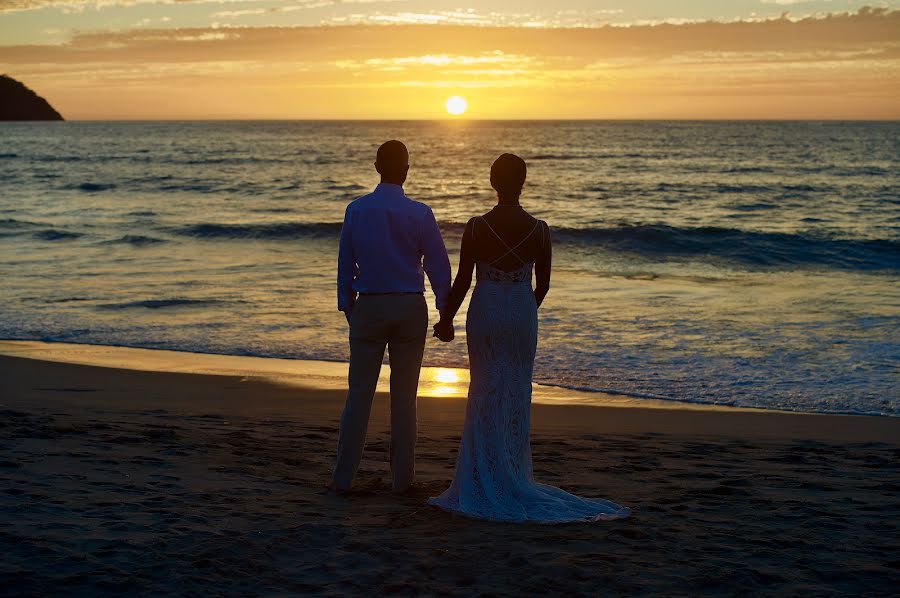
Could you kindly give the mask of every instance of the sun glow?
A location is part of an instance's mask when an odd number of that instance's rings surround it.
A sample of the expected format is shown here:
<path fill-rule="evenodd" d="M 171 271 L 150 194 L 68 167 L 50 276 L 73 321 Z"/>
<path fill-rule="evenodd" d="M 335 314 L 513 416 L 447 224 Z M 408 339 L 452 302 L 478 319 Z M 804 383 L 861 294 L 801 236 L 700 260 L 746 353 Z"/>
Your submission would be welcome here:
<path fill-rule="evenodd" d="M 467 109 L 467 102 L 462 96 L 452 96 L 446 100 L 445 107 L 448 113 L 455 116 L 463 114 Z"/>

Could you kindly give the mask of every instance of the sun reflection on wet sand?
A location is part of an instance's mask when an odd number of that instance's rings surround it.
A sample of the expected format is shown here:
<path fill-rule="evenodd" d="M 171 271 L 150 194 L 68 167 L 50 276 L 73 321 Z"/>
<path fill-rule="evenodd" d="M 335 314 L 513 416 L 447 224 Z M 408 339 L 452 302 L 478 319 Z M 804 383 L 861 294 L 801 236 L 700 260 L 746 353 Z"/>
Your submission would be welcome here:
<path fill-rule="evenodd" d="M 458 383 L 460 379 L 459 375 L 453 370 L 448 368 L 436 368 L 434 375 L 434 380 L 438 382 L 449 383 Z"/>
<path fill-rule="evenodd" d="M 466 397 L 468 388 L 469 376 L 468 370 L 447 368 L 424 367 L 420 376 L 419 393 L 422 396 L 451 397 Z"/>

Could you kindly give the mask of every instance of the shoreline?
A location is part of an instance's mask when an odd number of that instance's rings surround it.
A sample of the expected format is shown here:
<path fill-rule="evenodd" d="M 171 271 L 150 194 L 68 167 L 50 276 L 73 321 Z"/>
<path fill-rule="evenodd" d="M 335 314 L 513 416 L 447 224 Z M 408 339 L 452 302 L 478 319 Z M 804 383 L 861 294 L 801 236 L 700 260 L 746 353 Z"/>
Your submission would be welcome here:
<path fill-rule="evenodd" d="M 246 376 L 316 390 L 346 390 L 347 362 L 221 354 L 169 349 L 153 349 L 113 345 L 26 340 L 0 339 L 0 356 L 19 357 L 44 361 L 150 372 Z M 758 407 L 748 407 L 639 396 L 605 391 L 586 390 L 533 382 L 533 404 L 539 404 L 700 411 L 714 411 L 885 418 L 900 419 L 889 414 L 844 412 L 814 412 Z M 466 399 L 470 372 L 465 368 L 423 366 L 419 386 L 419 396 Z M 384 363 L 377 387 L 377 392 L 388 392 L 390 367 Z"/>
<path fill-rule="evenodd" d="M 287 384 L 320 390 L 345 390 L 348 362 L 307 359 L 299 359 L 206 353 L 185 350 L 157 349 L 83 343 L 0 339 L 0 355 L 66 363 L 142 371 L 200 374 L 252 376 Z M 687 402 L 598 391 L 570 389 L 562 386 L 533 383 L 533 403 L 634 407 L 699 410 L 782 411 L 778 410 Z M 419 396 L 424 397 L 466 398 L 470 371 L 466 368 L 423 366 L 419 386 Z M 389 388 L 390 365 L 383 364 L 377 388 L 379 392 L 387 392 Z"/>
<path fill-rule="evenodd" d="M 15 377 L 15 362 L 29 362 L 52 378 L 71 367 L 82 377 L 115 380 L 137 376 L 159 385 L 164 380 L 187 380 L 203 386 L 230 384 L 229 388 L 253 395 L 252 403 L 245 406 L 233 401 L 210 402 L 207 392 L 178 407 L 188 413 L 202 408 L 225 413 L 257 413 L 259 409 L 292 411 L 296 405 L 285 405 L 283 396 L 295 396 L 298 404 L 309 406 L 314 399 L 318 413 L 339 417 L 346 391 L 347 363 L 204 354 L 162 350 L 29 341 L 0 341 L 0 376 Z M 536 422 L 549 421 L 552 428 L 607 433 L 655 433 L 687 435 L 821 440 L 839 442 L 875 442 L 900 445 L 900 418 L 868 415 L 797 412 L 688 403 L 617 396 L 603 393 L 587 393 L 535 384 L 532 409 Z M 419 410 L 457 418 L 461 432 L 469 371 L 449 368 L 423 368 L 423 378 L 419 388 Z M 383 366 L 374 403 L 388 403 L 388 366 Z M 120 405 L 111 402 L 110 407 L 133 409 L 134 398 Z"/>

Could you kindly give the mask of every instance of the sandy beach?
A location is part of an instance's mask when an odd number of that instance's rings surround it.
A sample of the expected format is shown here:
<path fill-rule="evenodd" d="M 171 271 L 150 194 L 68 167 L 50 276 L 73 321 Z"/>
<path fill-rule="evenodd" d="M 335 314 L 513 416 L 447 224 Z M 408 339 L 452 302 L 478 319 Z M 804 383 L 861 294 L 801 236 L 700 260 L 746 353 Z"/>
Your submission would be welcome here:
<path fill-rule="evenodd" d="M 582 495 L 609 498 L 634 509 L 627 521 L 555 526 L 497 524 L 467 520 L 424 506 L 425 499 L 444 490 L 451 477 L 466 401 L 454 395 L 419 398 L 418 481 L 411 495 L 395 496 L 389 490 L 387 397 L 377 396 L 356 495 L 345 497 L 326 493 L 343 393 L 309 375 L 290 382 L 262 375 L 197 373 L 144 371 L 123 354 L 120 368 L 0 356 L 0 595 L 378 595 L 812 595 L 892 595 L 900 583 L 900 423 L 898 419 L 652 405 L 631 401 L 618 405 L 534 404 L 532 441 L 536 478 Z"/>

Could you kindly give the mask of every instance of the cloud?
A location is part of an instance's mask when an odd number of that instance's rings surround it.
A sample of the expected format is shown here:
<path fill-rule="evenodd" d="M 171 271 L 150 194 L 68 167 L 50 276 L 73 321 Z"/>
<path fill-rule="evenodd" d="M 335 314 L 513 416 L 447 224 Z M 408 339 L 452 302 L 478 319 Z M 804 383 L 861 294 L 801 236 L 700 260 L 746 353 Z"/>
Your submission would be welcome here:
<path fill-rule="evenodd" d="M 354 60 L 337 62 L 336 64 L 339 68 L 358 69 L 371 66 L 380 67 L 388 66 L 397 67 L 415 66 L 436 67 L 481 65 L 486 64 L 508 66 L 522 65 L 530 63 L 534 60 L 528 56 L 508 54 L 498 50 L 491 52 L 487 52 L 474 56 L 451 54 L 434 54 L 389 58 L 374 58 L 361 61 Z"/>
<path fill-rule="evenodd" d="M 249 9 L 230 11 L 220 11 L 212 13 L 211 17 L 218 18 L 237 18 L 243 16 L 264 14 L 269 11 L 261 8 L 259 9 Z"/>
<path fill-rule="evenodd" d="M 0 12 L 11 11 L 33 10 L 51 7 L 58 7 L 72 11 L 80 11 L 90 7 L 100 8 L 114 6 L 131 6 L 141 4 L 153 4 L 168 5 L 194 3 L 223 4 L 232 3 L 248 3 L 267 0 L 0 0 Z M 315 7 L 331 5 L 340 2 L 365 2 L 369 0 L 292 0 L 292 7 L 297 8 Z"/>
<path fill-rule="evenodd" d="M 82 10 L 86 7 L 91 6 L 99 7 L 110 6 L 127 6 L 146 3 L 165 4 L 173 4 L 176 0 L 3 0 L 0 4 L 0 12 L 30 10 L 52 7 L 60 7 L 68 9 Z"/>
<path fill-rule="evenodd" d="M 469 25 L 355 25 L 307 27 L 230 27 L 178 29 L 140 29 L 118 32 L 81 32 L 62 44 L 0 46 L 0 71 L 33 83 L 70 114 L 105 115 L 150 117 L 203 117 L 212 97 L 224 115 L 242 114 L 275 117 L 413 117 L 431 114 L 419 106 L 440 105 L 438 96 L 459 88 L 473 95 L 472 110 L 486 117 L 670 117 L 789 117 L 798 115 L 899 118 L 896 96 L 900 95 L 900 11 L 867 10 L 796 20 L 781 18 L 755 22 L 668 24 L 624 27 L 574 28 L 485 27 Z M 141 102 L 135 95 L 149 92 L 169 102 Z M 398 88 L 409 89 L 410 96 L 397 102 Z"/>
<path fill-rule="evenodd" d="M 577 28 L 573 29 L 508 27 L 486 28 L 457 25 L 397 25 L 386 37 L 383 27 L 367 25 L 307 27 L 235 27 L 172 29 L 139 29 L 117 32 L 78 32 L 66 43 L 58 45 L 24 45 L 0 46 L 0 61 L 15 64 L 92 62 L 187 62 L 236 58 L 330 60 L 410 57 L 409 49 L 414 47 L 417 55 L 445 56 L 449 47 L 458 55 L 476 56 L 494 52 L 513 55 L 569 56 L 589 62 L 624 57 L 654 60 L 700 52 L 762 52 L 796 56 L 805 61 L 816 57 L 808 53 L 869 49 L 878 52 L 898 45 L 896 33 L 900 28 L 900 11 L 866 10 L 855 13 L 796 20 L 774 19 L 756 22 L 671 24 L 624 27 Z"/>

